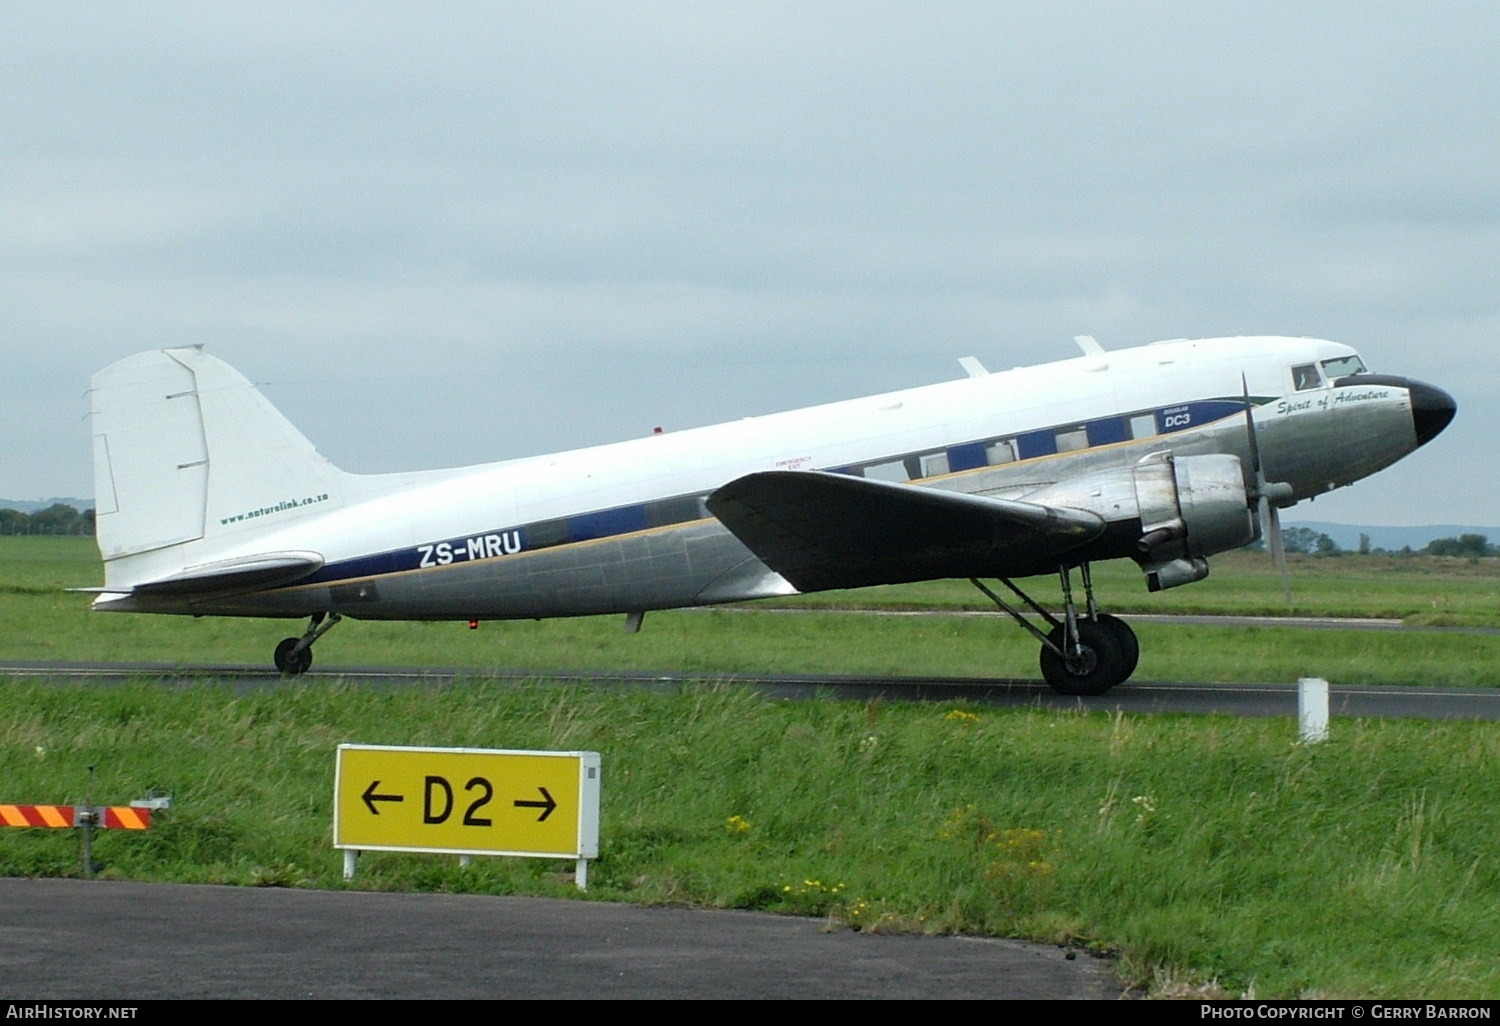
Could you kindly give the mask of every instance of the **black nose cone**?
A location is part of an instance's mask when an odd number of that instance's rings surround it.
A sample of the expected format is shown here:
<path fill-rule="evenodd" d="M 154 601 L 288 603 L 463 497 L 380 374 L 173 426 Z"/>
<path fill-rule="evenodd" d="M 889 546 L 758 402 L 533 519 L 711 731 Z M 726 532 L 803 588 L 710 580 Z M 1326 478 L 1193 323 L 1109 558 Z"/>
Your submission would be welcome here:
<path fill-rule="evenodd" d="M 1333 383 L 1336 387 L 1370 385 L 1385 385 L 1406 389 L 1410 397 L 1414 427 L 1418 445 L 1424 445 L 1447 427 L 1456 414 L 1456 403 L 1452 396 L 1439 388 L 1402 376 L 1362 373 L 1336 379 Z"/>
<path fill-rule="evenodd" d="M 1412 413 L 1418 445 L 1425 444 L 1446 428 L 1456 414 L 1456 404 L 1452 396 L 1440 389 L 1423 383 L 1412 381 L 1408 386 L 1412 404 Z"/>

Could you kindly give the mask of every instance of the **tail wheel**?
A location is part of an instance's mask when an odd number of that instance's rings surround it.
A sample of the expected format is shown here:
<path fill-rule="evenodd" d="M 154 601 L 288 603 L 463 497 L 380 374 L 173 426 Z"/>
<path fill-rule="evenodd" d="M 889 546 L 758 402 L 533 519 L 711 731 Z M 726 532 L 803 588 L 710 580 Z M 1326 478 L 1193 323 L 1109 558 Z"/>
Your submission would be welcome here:
<path fill-rule="evenodd" d="M 1040 668 L 1045 679 L 1054 690 L 1063 695 L 1092 696 L 1101 695 L 1127 677 L 1126 660 L 1115 630 L 1088 619 L 1080 619 L 1075 622 L 1079 641 L 1076 649 L 1068 645 L 1066 626 L 1060 625 L 1049 634 L 1049 641 L 1066 654 L 1059 656 L 1050 645 L 1042 648 L 1040 656 Z"/>
<path fill-rule="evenodd" d="M 277 669 L 286 676 L 295 676 L 306 672 L 311 666 L 313 657 L 311 645 L 305 647 L 299 652 L 293 653 L 300 639 L 292 637 L 285 639 L 277 645 L 274 654 L 274 662 Z"/>

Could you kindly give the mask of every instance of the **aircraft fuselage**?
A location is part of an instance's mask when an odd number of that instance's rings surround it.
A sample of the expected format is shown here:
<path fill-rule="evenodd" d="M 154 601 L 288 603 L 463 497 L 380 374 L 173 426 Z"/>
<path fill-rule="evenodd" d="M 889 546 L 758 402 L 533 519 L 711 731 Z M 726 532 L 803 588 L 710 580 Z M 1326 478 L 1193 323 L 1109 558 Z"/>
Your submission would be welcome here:
<path fill-rule="evenodd" d="M 126 611 L 291 617 L 327 611 L 369 619 L 501 619 L 644 611 L 791 594 L 799 590 L 769 567 L 707 510 L 704 499 L 729 482 L 759 472 L 818 470 L 994 498 L 1092 510 L 1114 525 L 1064 562 L 1138 556 L 1145 513 L 1099 509 L 1115 479 L 1150 455 L 1236 457 L 1246 490 L 1254 486 L 1244 408 L 1249 394 L 1265 480 L 1278 482 L 1280 507 L 1350 483 L 1396 462 L 1435 434 L 1452 416 L 1452 399 L 1422 383 L 1365 373 L 1353 348 L 1330 341 L 1267 337 L 1166 342 L 563 453 L 414 475 L 335 475 L 320 489 L 289 494 L 269 485 L 259 499 L 241 488 L 226 506 L 207 488 L 200 537 L 107 559 L 106 589 L 96 608 Z M 293 553 L 318 568 L 285 585 L 179 593 L 136 586 L 267 553 Z M 1040 556 L 1035 566 L 1015 563 L 1009 576 L 1054 572 L 1059 560 Z M 899 548 L 906 540 L 896 531 L 883 544 Z"/>

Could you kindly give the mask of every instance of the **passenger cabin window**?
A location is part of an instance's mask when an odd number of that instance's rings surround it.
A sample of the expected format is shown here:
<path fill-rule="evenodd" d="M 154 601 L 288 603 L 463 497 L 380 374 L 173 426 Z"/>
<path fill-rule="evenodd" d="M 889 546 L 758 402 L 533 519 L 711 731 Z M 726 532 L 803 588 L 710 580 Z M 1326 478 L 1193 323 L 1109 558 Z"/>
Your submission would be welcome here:
<path fill-rule="evenodd" d="M 1089 447 L 1089 443 L 1086 428 L 1079 427 L 1056 431 L 1056 451 L 1060 453 L 1081 450 Z"/>
<path fill-rule="evenodd" d="M 1137 439 L 1152 437 L 1157 434 L 1156 425 L 1156 418 L 1154 413 L 1146 413 L 1131 417 L 1129 421 L 1130 438 Z"/>
<path fill-rule="evenodd" d="M 932 477 L 949 473 L 949 459 L 946 451 L 941 453 L 927 455 L 922 457 L 922 477 Z"/>
<path fill-rule="evenodd" d="M 1295 390 L 1300 391 L 1321 387 L 1322 382 L 1315 364 L 1293 366 L 1291 369 Z"/>
<path fill-rule="evenodd" d="M 1322 367 L 1325 375 L 1331 380 L 1352 375 L 1368 373 L 1359 356 L 1350 356 L 1322 361 Z"/>
<path fill-rule="evenodd" d="M 903 460 L 895 460 L 875 464 L 865 465 L 862 476 L 871 479 L 900 483 L 910 480 L 912 476 L 909 472 Z"/>
<path fill-rule="evenodd" d="M 1000 440 L 986 446 L 986 457 L 989 465 L 997 465 L 1012 462 L 1016 459 L 1013 443 L 1008 440 Z"/>

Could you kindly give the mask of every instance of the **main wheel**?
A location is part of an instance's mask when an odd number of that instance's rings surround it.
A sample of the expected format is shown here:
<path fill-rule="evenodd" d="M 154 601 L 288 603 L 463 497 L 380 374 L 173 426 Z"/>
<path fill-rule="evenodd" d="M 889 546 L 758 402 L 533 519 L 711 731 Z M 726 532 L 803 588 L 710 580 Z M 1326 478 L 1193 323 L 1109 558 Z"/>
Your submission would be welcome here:
<path fill-rule="evenodd" d="M 1128 679 L 1134 672 L 1139 661 L 1140 647 L 1136 634 L 1126 621 L 1109 614 L 1099 614 L 1095 622 L 1113 633 L 1124 661 L 1124 669 L 1121 681 Z"/>
<path fill-rule="evenodd" d="M 1060 694 L 1082 696 L 1102 695 L 1126 677 L 1125 660 L 1114 630 L 1087 619 L 1080 619 L 1076 622 L 1079 643 L 1078 652 L 1068 650 L 1066 626 L 1060 625 L 1049 634 L 1049 640 L 1067 654 L 1060 656 L 1049 646 L 1043 646 L 1040 655 L 1040 666 L 1044 677 L 1050 686 Z"/>
<path fill-rule="evenodd" d="M 277 669 L 284 674 L 290 676 L 300 675 L 308 670 L 312 663 L 312 649 L 309 645 L 293 656 L 293 652 L 300 639 L 296 638 L 286 638 L 275 647 L 274 662 Z"/>

